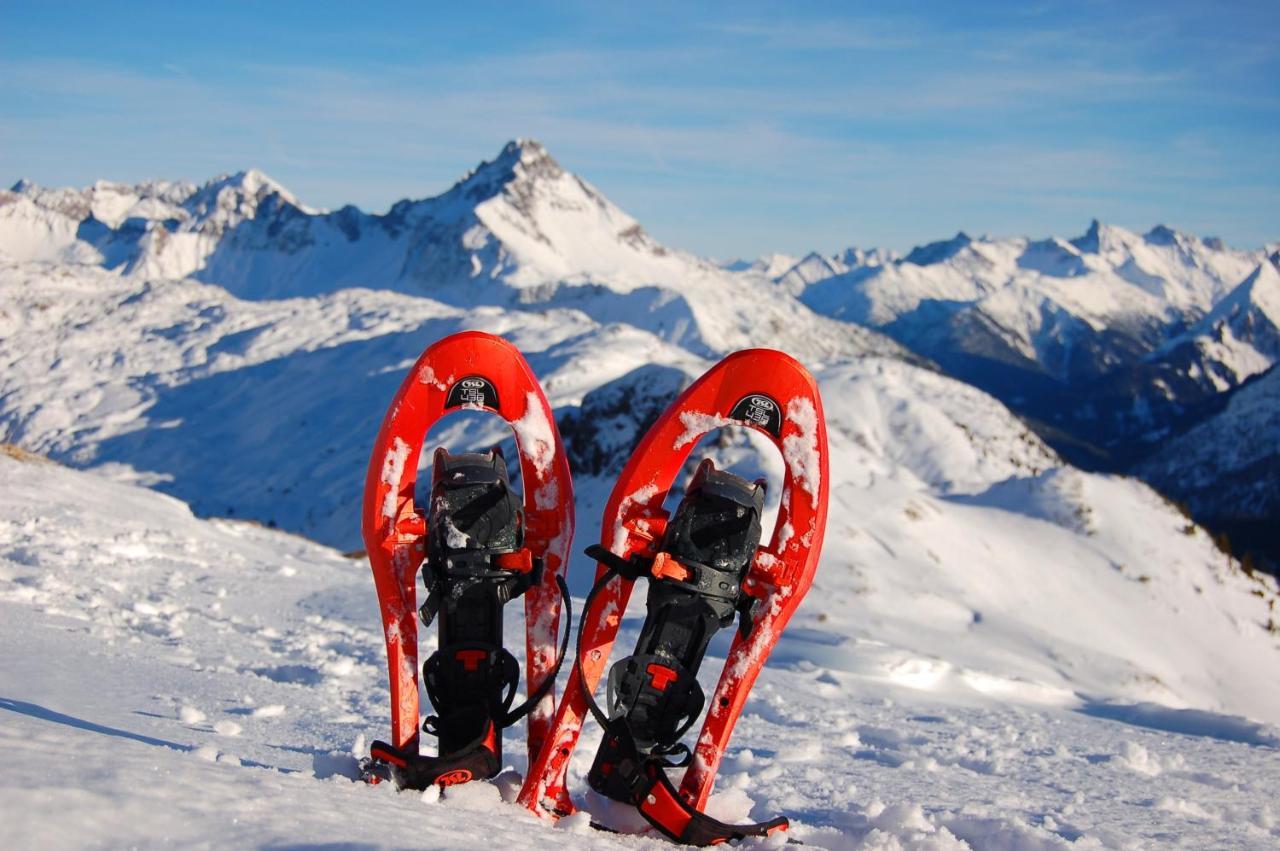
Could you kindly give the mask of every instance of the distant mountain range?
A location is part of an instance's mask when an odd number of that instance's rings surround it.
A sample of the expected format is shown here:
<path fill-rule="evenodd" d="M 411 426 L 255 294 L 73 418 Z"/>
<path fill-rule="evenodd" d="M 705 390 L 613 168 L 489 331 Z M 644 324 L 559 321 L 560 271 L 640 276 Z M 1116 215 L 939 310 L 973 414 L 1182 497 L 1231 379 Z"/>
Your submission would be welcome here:
<path fill-rule="evenodd" d="M 126 463 L 124 449 L 104 454 L 92 435 L 116 435 L 129 418 L 150 410 L 147 387 L 177 380 L 166 369 L 205 371 L 258 359 L 274 344 L 289 350 L 320 351 L 331 345 L 378 346 L 386 328 L 407 329 L 430 317 L 498 326 L 504 333 L 545 334 L 566 341 L 567 328 L 586 334 L 602 350 L 630 352 L 617 362 L 643 364 L 638 351 L 665 353 L 655 361 L 686 371 L 702 360 L 742 346 L 773 346 L 790 350 L 816 367 L 874 357 L 935 369 L 982 389 L 1009 406 L 1058 452 L 1082 467 L 1139 474 L 1216 529 L 1242 532 L 1261 558 L 1280 559 L 1280 542 L 1260 532 L 1277 515 L 1280 432 L 1275 421 L 1274 364 L 1280 358 L 1280 245 L 1247 252 L 1161 226 L 1141 235 L 1094 221 L 1083 235 L 1070 239 L 989 238 L 960 235 L 898 255 L 874 249 L 719 264 L 663 246 L 587 182 L 566 171 L 535 141 L 512 142 L 437 198 L 398 202 L 384 216 L 350 207 L 315 211 L 257 170 L 221 177 L 200 185 L 159 181 L 134 186 L 101 182 L 84 190 L 45 189 L 23 180 L 0 194 L 0 257 L 6 262 L 9 316 L 35 310 L 35 300 L 61 299 L 70 303 L 45 307 L 69 321 L 103 324 L 116 320 L 82 314 L 104 309 L 105 293 L 120 293 L 110 307 L 118 322 L 111 334 L 137 334 L 139 321 L 148 326 L 132 347 L 98 345 L 81 365 L 94 370 L 106 358 L 136 363 L 112 390 L 78 378 L 102 397 L 55 400 L 25 384 L 3 388 L 0 418 L 9 438 L 98 462 Z M 600 375 L 562 378 L 569 404 L 626 371 L 606 367 Z M 65 368 L 75 347 L 69 335 L 52 355 Z M 47 276 L 72 275 L 78 283 L 48 292 Z M 410 357 L 412 346 L 396 345 L 379 355 Z M 191 281 L 217 285 L 227 296 L 200 289 Z M 154 357 L 169 365 L 157 372 L 143 365 Z"/>

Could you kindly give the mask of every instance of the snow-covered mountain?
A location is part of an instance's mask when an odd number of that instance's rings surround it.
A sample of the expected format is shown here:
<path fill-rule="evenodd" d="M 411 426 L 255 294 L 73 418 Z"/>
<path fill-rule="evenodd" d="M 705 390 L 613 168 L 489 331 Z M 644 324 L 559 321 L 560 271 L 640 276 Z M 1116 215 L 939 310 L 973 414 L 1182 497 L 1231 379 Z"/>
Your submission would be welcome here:
<path fill-rule="evenodd" d="M 1237 286 L 1217 303 L 1207 315 L 1183 334 L 1171 340 L 1144 360 L 1169 364 L 1181 374 L 1200 380 L 1219 392 L 1239 385 L 1243 380 L 1266 371 L 1280 359 L 1280 271 L 1272 260 L 1264 260 Z"/>
<path fill-rule="evenodd" d="M 1221 408 L 1224 394 L 1280 361 L 1280 275 L 1273 250 L 1241 251 L 1159 225 L 1143 236 L 1094 221 L 1083 237 L 1039 240 L 956 237 L 916 248 L 899 260 L 873 256 L 862 262 L 810 256 L 776 280 L 817 312 L 879 329 L 957 377 L 989 391 L 1033 423 L 1038 432 L 1075 461 L 1100 469 L 1145 471 L 1153 468 L 1131 466 L 1157 448 L 1162 440 Z M 1259 477 L 1250 487 L 1280 496 L 1275 477 Z M 1221 529 L 1222 514 L 1197 514 Z"/>
<path fill-rule="evenodd" d="M 858 264 L 827 278 L 808 276 L 806 285 L 795 288 L 796 276 L 787 279 L 803 301 L 819 312 L 880 329 L 961 378 L 994 393 L 1017 410 L 1045 424 L 1044 434 L 1060 432 L 1114 454 L 1113 466 L 1128 462 L 1134 449 L 1167 432 L 1169 424 L 1212 397 L 1275 363 L 1279 305 L 1272 295 L 1276 270 L 1266 251 L 1244 252 L 1160 226 L 1142 236 L 1094 221 L 1085 235 L 1072 240 L 974 239 L 962 233 L 952 239 L 916 248 L 899 261 Z"/>
<path fill-rule="evenodd" d="M 321 295 L 356 286 L 420 295 L 465 308 L 483 304 L 541 309 L 563 307 L 586 311 L 597 319 L 625 321 L 704 354 L 755 345 L 777 345 L 814 358 L 896 350 L 896 344 L 866 329 L 818 316 L 793 299 L 778 299 L 776 288 L 764 273 L 735 274 L 703 259 L 659 245 L 630 217 L 589 184 L 563 169 L 538 142 L 522 140 L 509 143 L 493 161 L 484 162 L 439 197 L 397 203 L 384 215 L 367 214 L 349 206 L 335 212 L 312 212 L 263 174 L 252 170 L 201 185 L 160 183 L 129 187 L 103 183 L 83 191 L 45 190 L 24 181 L 0 196 L 0 250 L 19 260 L 49 260 L 96 264 L 147 280 L 191 278 L 220 285 L 241 298 L 260 299 Z"/>
<path fill-rule="evenodd" d="M 106 268 L 122 281 L 91 286 L 88 294 L 129 291 L 131 281 L 196 280 L 215 284 L 243 301 L 321 297 L 343 301 L 342 290 L 355 287 L 422 296 L 467 313 L 483 305 L 534 313 L 563 308 L 650 334 L 698 359 L 753 345 L 778 346 L 814 363 L 872 354 L 932 360 L 944 370 L 997 396 L 1072 460 L 1102 469 L 1127 470 L 1169 436 L 1222 407 L 1222 394 L 1273 364 L 1280 349 L 1277 247 L 1245 252 L 1158 225 L 1143 236 L 1096 221 L 1077 239 L 973 238 L 965 234 L 916 248 L 901 257 L 878 250 L 848 249 L 835 255 L 767 255 L 756 261 L 719 265 L 659 244 L 597 189 L 564 169 L 534 140 L 516 140 L 437 197 L 401 201 L 381 216 L 348 206 L 334 212 L 312 210 L 261 172 L 249 170 L 205 183 L 96 184 L 84 190 L 44 189 L 24 180 L 0 195 L 0 257 L 83 269 Z M 114 337 L 112 317 L 85 303 L 96 333 Z M 40 339 L 35 346 L 59 363 L 54 340 Z M 25 286 L 33 303 L 46 300 L 35 282 Z M 23 326 L 33 333 L 47 325 L 31 318 Z"/>
<path fill-rule="evenodd" d="M 19 180 L 8 192 L 0 191 L 0 252 L 15 259 L 90 263 L 164 277 L 182 277 L 201 267 L 228 231 L 260 214 L 267 216 L 286 208 L 303 213 L 312 213 L 280 185 L 254 169 L 231 175 L 219 176 L 201 186 L 188 182 L 153 181 L 133 186 L 101 180 L 85 190 L 43 188 L 27 180 Z"/>

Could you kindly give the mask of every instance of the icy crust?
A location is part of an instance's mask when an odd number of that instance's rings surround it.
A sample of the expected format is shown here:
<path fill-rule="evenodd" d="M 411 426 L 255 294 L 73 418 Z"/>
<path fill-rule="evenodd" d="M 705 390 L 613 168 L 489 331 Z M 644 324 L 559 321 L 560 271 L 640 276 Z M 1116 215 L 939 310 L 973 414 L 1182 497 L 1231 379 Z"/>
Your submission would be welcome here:
<path fill-rule="evenodd" d="M 821 484 L 821 450 L 818 444 L 818 417 L 813 401 L 806 397 L 800 396 L 788 401 L 786 408 L 786 420 L 796 427 L 797 431 L 783 438 L 782 450 L 790 475 L 810 497 L 812 506 L 817 509 Z"/>
<path fill-rule="evenodd" d="M 626 524 L 626 520 L 636 507 L 649 504 L 658 493 L 658 488 L 656 484 L 650 483 L 625 496 L 620 503 L 618 509 L 612 537 L 611 551 L 616 555 L 625 556 L 629 534 Z"/>
<path fill-rule="evenodd" d="M 394 521 L 396 517 L 397 506 L 399 498 L 399 490 L 410 448 L 401 438 L 395 437 L 384 457 L 380 481 L 389 488 L 383 500 L 382 509 L 382 516 L 386 519 Z"/>
<path fill-rule="evenodd" d="M 673 448 L 679 450 L 691 443 L 695 442 L 704 434 L 715 429 L 735 423 L 735 420 L 720 415 L 697 411 L 687 410 L 679 413 L 679 419 L 684 429 L 677 437 L 673 444 Z"/>
<path fill-rule="evenodd" d="M 417 380 L 421 383 L 433 387 L 442 392 L 447 391 L 449 387 L 454 381 L 454 376 L 450 375 L 447 379 L 442 379 L 437 376 L 432 366 L 429 363 L 422 366 L 417 375 Z"/>
<path fill-rule="evenodd" d="M 510 423 L 523 453 L 533 465 L 540 480 L 546 478 L 555 460 L 556 445 L 554 428 L 545 413 L 542 400 L 536 392 L 530 391 L 526 394 L 524 415 Z M 555 495 L 549 492 L 540 498 L 547 501 Z"/>
<path fill-rule="evenodd" d="M 534 493 L 535 507 L 546 512 L 559 507 L 561 499 L 559 483 L 557 479 L 552 477 L 543 484 L 537 487 Z"/>
<path fill-rule="evenodd" d="M 471 539 L 468 535 L 456 528 L 450 517 L 445 517 L 446 544 L 451 548 L 456 549 L 466 549 Z"/>

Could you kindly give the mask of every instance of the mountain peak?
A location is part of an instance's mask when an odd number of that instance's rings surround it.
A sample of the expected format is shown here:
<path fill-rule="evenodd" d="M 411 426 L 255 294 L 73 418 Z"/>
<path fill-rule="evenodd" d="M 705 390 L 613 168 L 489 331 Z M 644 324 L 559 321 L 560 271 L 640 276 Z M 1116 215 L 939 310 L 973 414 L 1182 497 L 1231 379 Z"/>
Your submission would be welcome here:
<path fill-rule="evenodd" d="M 506 157 L 514 157 L 524 164 L 533 164 L 543 159 L 552 159 L 544 146 L 539 140 L 528 138 L 518 138 L 508 142 L 504 147 L 501 156 Z"/>
<path fill-rule="evenodd" d="M 1101 243 L 1102 223 L 1094 217 L 1084 235 L 1068 241 L 1082 252 L 1096 254 L 1100 252 Z"/>
<path fill-rule="evenodd" d="M 1085 234 L 1068 241 L 1083 253 L 1099 254 L 1113 248 L 1130 246 L 1140 239 L 1134 234 L 1120 227 L 1103 223 L 1099 219 L 1093 218 Z M 1162 226 L 1158 226 L 1151 231 L 1159 240 L 1166 231 L 1175 238 L 1178 233 Z"/>
<path fill-rule="evenodd" d="M 455 184 L 451 192 L 458 192 L 474 204 L 500 194 L 510 185 L 515 184 L 526 186 L 547 181 L 554 181 L 565 174 L 564 170 L 538 140 L 518 138 L 507 143 L 493 160 L 483 161 Z"/>
<path fill-rule="evenodd" d="M 39 189 L 38 185 L 32 181 L 26 178 L 21 178 L 10 187 L 10 191 L 16 193 L 26 193 Z"/>
<path fill-rule="evenodd" d="M 1144 235 L 1144 239 L 1147 243 L 1155 245 L 1167 246 L 1174 245 L 1182 235 L 1177 231 L 1162 224 L 1157 224 L 1148 233 Z"/>
<path fill-rule="evenodd" d="M 1232 321 L 1254 309 L 1260 309 L 1275 326 L 1280 327 L 1280 272 L 1273 263 L 1263 260 L 1246 278 L 1221 300 L 1202 322 L 1202 326 L 1211 327 L 1223 320 Z"/>
<path fill-rule="evenodd" d="M 1252 289 L 1265 288 L 1272 288 L 1280 292 L 1280 271 L 1273 262 L 1265 262 L 1260 263 L 1242 283 Z"/>
<path fill-rule="evenodd" d="M 965 248 L 972 244 L 973 240 L 965 232 L 960 231 L 951 239 L 931 243 L 913 248 L 904 258 L 904 262 L 925 266 L 943 262 L 953 257 Z"/>
<path fill-rule="evenodd" d="M 206 182 L 202 189 L 216 193 L 226 188 L 236 189 L 249 196 L 262 197 L 272 194 L 278 194 L 296 205 L 296 199 L 284 186 L 256 168 L 250 168 L 233 173 L 219 175 Z"/>

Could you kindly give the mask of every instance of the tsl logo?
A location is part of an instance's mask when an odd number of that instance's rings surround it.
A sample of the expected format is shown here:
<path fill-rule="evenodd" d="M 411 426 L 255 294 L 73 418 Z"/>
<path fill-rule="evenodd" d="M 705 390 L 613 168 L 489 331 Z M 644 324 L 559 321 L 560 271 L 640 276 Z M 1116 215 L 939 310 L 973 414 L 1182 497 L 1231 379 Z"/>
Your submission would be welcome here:
<path fill-rule="evenodd" d="M 739 400 L 731 410 L 730 418 L 737 420 L 756 427 L 771 434 L 776 438 L 780 438 L 781 428 L 781 413 L 779 405 L 774 399 L 762 394 L 750 394 Z"/>
<path fill-rule="evenodd" d="M 496 389 L 488 379 L 480 375 L 471 375 L 462 378 L 454 384 L 448 392 L 445 407 L 473 407 L 488 408 L 496 410 L 499 406 Z"/>
<path fill-rule="evenodd" d="M 444 773 L 436 779 L 436 785 L 443 786 L 441 787 L 460 784 L 468 782 L 472 780 L 473 774 L 470 770 L 464 769 L 458 769 Z"/>

